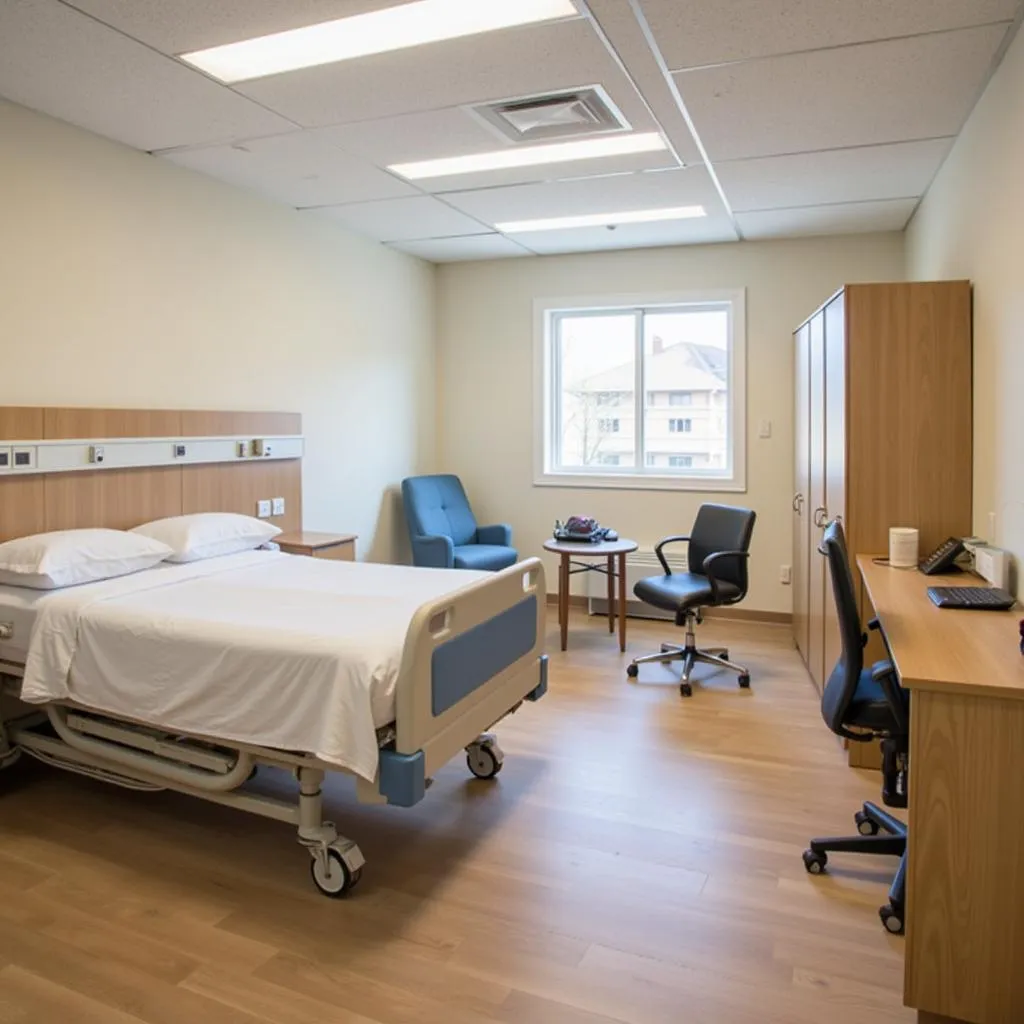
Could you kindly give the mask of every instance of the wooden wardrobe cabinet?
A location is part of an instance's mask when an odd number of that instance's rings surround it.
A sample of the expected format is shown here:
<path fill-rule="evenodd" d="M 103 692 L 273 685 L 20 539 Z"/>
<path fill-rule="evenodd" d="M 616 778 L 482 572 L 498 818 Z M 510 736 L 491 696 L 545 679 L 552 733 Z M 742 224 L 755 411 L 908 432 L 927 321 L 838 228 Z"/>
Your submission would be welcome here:
<path fill-rule="evenodd" d="M 922 556 L 949 536 L 969 535 L 972 521 L 972 317 L 970 282 L 944 282 L 848 285 L 835 294 L 798 329 L 795 335 L 795 492 L 793 500 L 793 617 L 795 641 L 819 690 L 839 657 L 841 646 L 835 608 L 824 558 L 817 551 L 827 521 L 840 517 L 844 526 L 852 563 L 857 553 L 887 553 L 890 526 L 918 527 Z"/>

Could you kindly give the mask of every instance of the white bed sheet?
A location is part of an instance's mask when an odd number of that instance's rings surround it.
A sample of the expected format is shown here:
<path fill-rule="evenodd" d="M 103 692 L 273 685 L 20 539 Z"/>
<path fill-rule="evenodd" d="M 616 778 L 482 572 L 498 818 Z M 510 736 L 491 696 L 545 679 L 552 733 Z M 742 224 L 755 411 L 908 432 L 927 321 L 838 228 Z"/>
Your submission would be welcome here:
<path fill-rule="evenodd" d="M 426 601 L 452 593 L 484 577 L 485 573 L 330 561 L 257 550 L 183 565 L 164 565 L 134 575 L 59 591 L 38 604 L 20 697 L 30 703 L 63 700 L 177 731 L 313 754 L 372 781 L 379 761 L 375 729 L 394 721 L 396 684 L 407 630 L 415 611 Z"/>
<path fill-rule="evenodd" d="M 13 625 L 13 636 L 8 640 L 0 639 L 0 660 L 6 660 L 18 664 L 23 663 L 27 655 L 31 633 L 40 605 L 45 599 L 48 592 L 19 587 L 0 585 L 0 623 Z"/>

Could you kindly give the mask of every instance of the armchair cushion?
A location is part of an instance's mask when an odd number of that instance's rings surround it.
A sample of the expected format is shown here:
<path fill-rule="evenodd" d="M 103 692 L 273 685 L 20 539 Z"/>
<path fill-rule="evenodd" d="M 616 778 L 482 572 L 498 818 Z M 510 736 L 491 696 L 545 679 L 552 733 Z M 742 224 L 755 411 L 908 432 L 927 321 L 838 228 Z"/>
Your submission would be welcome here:
<path fill-rule="evenodd" d="M 411 536 L 448 536 L 456 547 L 472 543 L 476 540 L 477 524 L 461 482 L 456 475 L 436 475 L 409 478 L 403 481 L 402 487 L 405 509 Z"/>
<path fill-rule="evenodd" d="M 484 544 L 470 544 L 454 547 L 454 568 L 490 571 L 498 571 L 514 564 L 518 558 L 517 550 L 508 546 Z"/>

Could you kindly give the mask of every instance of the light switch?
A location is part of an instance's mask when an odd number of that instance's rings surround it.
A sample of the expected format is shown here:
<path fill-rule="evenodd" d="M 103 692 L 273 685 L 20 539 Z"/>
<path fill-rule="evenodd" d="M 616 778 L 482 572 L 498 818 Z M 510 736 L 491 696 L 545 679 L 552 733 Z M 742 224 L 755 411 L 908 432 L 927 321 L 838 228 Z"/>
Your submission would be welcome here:
<path fill-rule="evenodd" d="M 758 433 L 759 438 L 766 439 L 771 438 L 772 434 L 772 421 L 765 419 L 760 421 Z"/>
<path fill-rule="evenodd" d="M 263 499 L 257 501 L 257 514 L 258 518 L 269 518 L 272 514 L 272 502 L 268 499 Z"/>
<path fill-rule="evenodd" d="M 285 514 L 285 499 L 282 497 L 276 497 L 272 499 L 272 514 L 275 516 L 280 516 Z"/>

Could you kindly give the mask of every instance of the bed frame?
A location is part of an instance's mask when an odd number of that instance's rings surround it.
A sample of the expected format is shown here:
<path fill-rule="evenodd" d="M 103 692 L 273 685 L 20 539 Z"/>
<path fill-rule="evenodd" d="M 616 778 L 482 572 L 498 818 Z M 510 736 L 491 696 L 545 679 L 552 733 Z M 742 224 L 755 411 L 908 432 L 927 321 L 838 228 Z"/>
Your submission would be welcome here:
<path fill-rule="evenodd" d="M 470 771 L 479 778 L 492 779 L 501 769 L 504 756 L 489 729 L 525 701 L 538 701 L 547 690 L 547 659 L 544 654 L 546 585 L 541 561 L 532 558 L 421 606 L 409 625 L 396 690 L 396 721 L 378 734 L 379 764 L 374 782 L 356 779 L 360 801 L 411 807 L 423 799 L 433 773 L 464 749 Z M 357 845 L 323 818 L 321 788 L 326 773 L 341 769 L 307 754 L 225 742 L 211 736 L 170 734 L 144 723 L 103 715 L 66 701 L 38 707 L 18 701 L 23 665 L 0 659 L 0 770 L 25 753 L 57 767 L 131 789 L 152 791 L 168 789 L 297 825 L 299 842 L 310 851 L 313 882 L 327 896 L 345 896 L 359 880 L 365 860 Z M 224 464 L 66 472 L 55 489 L 46 473 L 0 477 L 0 513 L 19 504 L 17 536 L 72 526 L 125 527 L 149 518 L 205 510 L 252 512 L 251 495 L 266 489 L 266 481 L 245 478 L 249 470 L 266 472 L 268 463 Z M 139 424 L 181 425 L 187 417 L 199 417 L 190 435 L 229 435 L 296 436 L 298 419 L 285 414 L 217 413 L 159 413 L 113 410 L 0 410 L 0 442 L 43 439 L 46 434 L 32 432 L 47 422 L 79 424 L 72 439 L 151 437 Z M 290 770 L 297 779 L 297 800 L 290 802 L 247 791 L 244 787 L 261 764 Z M 188 473 L 204 473 L 204 492 L 219 499 L 183 509 L 181 496 L 189 492 Z M 287 484 L 298 501 L 299 457 L 278 464 L 278 487 Z M 163 477 L 158 500 L 137 492 L 152 486 L 153 472 Z M 181 489 L 166 477 L 180 472 Z M 166 440 L 183 432 L 160 430 Z M 110 499 L 118 493 L 129 496 L 127 502 Z"/>

